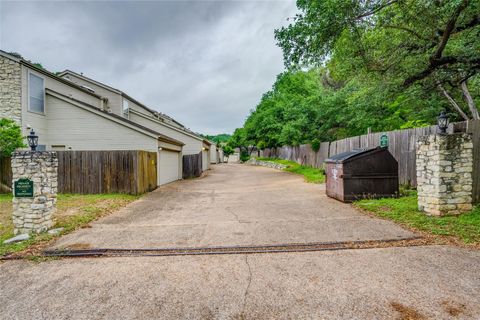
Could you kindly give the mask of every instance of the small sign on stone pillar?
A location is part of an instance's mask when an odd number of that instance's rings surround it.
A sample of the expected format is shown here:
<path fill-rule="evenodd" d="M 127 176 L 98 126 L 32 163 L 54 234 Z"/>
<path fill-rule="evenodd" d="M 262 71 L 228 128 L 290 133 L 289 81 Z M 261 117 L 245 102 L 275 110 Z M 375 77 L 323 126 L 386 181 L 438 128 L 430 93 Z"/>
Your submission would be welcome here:
<path fill-rule="evenodd" d="M 472 136 L 468 134 L 452 134 L 448 135 L 433 135 L 420 137 L 417 143 L 416 163 L 417 175 L 418 206 L 419 210 L 431 215 L 455 215 L 472 209 L 472 192 L 473 180 L 472 176 L 473 166 L 473 149 Z"/>
<path fill-rule="evenodd" d="M 46 152 L 22 151 L 13 153 L 12 160 L 13 187 L 13 213 L 14 233 L 39 233 L 48 230 L 53 224 L 53 213 L 55 212 L 57 196 L 57 183 L 58 160 L 55 152 Z"/>

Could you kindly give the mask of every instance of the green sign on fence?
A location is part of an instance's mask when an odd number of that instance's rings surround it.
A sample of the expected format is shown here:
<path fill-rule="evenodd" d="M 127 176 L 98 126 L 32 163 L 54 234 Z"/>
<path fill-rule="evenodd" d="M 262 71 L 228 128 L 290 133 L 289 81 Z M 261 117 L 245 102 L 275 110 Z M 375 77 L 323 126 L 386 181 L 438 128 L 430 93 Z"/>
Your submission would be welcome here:
<path fill-rule="evenodd" d="M 29 179 L 23 178 L 14 182 L 14 196 L 17 197 L 33 197 L 33 181 Z"/>
<path fill-rule="evenodd" d="M 386 134 L 382 134 L 380 138 L 380 147 L 383 148 L 388 148 L 389 143 L 388 139 L 388 135 Z"/>

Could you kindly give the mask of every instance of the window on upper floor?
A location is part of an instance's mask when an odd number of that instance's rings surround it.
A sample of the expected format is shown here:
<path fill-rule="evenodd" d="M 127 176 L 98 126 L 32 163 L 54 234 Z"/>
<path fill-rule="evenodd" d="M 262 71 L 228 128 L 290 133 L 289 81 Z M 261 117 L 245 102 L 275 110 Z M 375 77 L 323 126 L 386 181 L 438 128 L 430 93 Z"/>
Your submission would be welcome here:
<path fill-rule="evenodd" d="M 29 111 L 40 113 L 45 113 L 45 94 L 44 79 L 32 73 L 29 73 L 29 80 L 28 84 L 29 98 L 28 107 Z"/>
<path fill-rule="evenodd" d="M 123 116 L 126 118 L 130 117 L 129 116 L 129 105 L 128 100 L 124 99 L 123 100 Z"/>

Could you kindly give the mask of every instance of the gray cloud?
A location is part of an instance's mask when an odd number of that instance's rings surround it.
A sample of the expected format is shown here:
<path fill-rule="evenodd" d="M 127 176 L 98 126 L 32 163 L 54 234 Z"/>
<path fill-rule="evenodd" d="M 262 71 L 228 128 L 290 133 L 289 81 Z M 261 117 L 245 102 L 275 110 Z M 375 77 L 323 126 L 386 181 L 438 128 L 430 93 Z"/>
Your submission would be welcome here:
<path fill-rule="evenodd" d="M 283 70 L 281 50 L 275 45 L 273 30 L 286 23 L 286 18 L 293 16 L 296 11 L 294 1 L 172 1 L 120 2 L 18 2 L 0 1 L 0 49 L 22 53 L 25 58 L 41 63 L 50 71 L 60 71 L 68 68 L 120 89 L 151 107 L 169 115 L 196 131 L 208 134 L 230 132 L 241 125 L 251 109 L 257 104 L 263 92 L 270 89 L 276 75 Z"/>

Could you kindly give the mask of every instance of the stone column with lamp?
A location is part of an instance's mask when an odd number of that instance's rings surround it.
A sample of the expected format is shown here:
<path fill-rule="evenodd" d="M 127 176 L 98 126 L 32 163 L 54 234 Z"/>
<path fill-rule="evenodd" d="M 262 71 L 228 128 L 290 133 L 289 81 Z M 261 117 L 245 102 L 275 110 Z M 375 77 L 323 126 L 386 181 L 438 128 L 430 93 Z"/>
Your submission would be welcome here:
<path fill-rule="evenodd" d="M 438 118 L 438 133 L 432 135 L 420 137 L 417 142 L 416 160 L 417 176 L 418 206 L 419 210 L 425 212 L 430 215 L 456 215 L 472 209 L 472 198 L 473 180 L 472 176 L 473 166 L 473 146 L 471 134 L 461 133 L 447 134 L 448 122 L 448 118 L 443 111 Z"/>
<path fill-rule="evenodd" d="M 13 212 L 14 234 L 39 233 L 47 230 L 53 226 L 53 213 L 55 212 L 57 195 L 57 177 L 58 161 L 56 152 L 41 151 L 41 152 L 35 150 L 38 145 L 38 137 L 32 129 L 27 138 L 28 143 L 30 147 L 31 151 L 17 151 L 12 156 L 12 169 L 13 179 L 12 183 L 14 196 L 13 201 Z"/>

